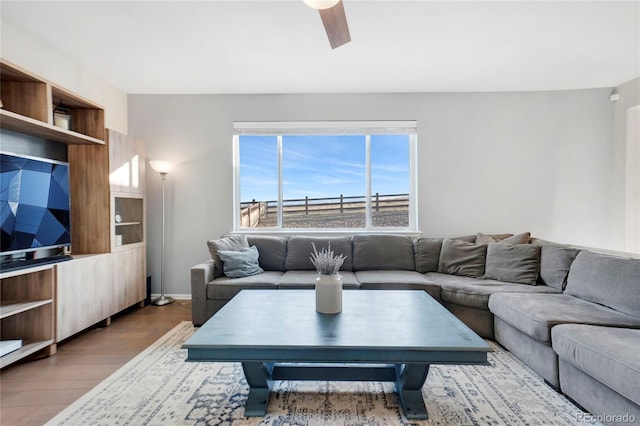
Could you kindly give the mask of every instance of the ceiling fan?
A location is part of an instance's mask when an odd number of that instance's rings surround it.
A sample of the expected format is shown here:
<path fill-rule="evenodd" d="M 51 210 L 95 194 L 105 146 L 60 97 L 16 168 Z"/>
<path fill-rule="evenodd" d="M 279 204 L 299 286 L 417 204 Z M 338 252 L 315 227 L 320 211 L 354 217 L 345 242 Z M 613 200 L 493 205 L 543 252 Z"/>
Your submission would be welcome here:
<path fill-rule="evenodd" d="M 342 0 L 303 0 L 308 6 L 319 10 L 320 16 L 324 26 L 332 49 L 334 49 L 351 41 L 351 39 Z"/>

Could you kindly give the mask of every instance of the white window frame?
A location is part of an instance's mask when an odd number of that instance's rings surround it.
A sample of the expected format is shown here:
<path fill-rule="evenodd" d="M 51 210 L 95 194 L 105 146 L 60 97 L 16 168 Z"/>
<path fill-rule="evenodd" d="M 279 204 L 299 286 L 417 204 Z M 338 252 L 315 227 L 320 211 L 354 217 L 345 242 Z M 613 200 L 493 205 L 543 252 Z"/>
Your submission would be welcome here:
<path fill-rule="evenodd" d="M 419 234 L 417 205 L 418 206 L 417 160 L 418 156 L 417 127 L 417 121 L 324 121 L 320 122 L 233 122 L 234 133 L 233 140 L 233 228 L 235 233 L 280 233 L 285 234 L 308 233 L 360 233 L 369 232 Z M 365 228 L 283 228 L 283 175 L 282 152 L 282 137 L 288 135 L 347 135 L 349 134 L 366 135 L 366 224 Z M 381 135 L 384 134 L 405 134 L 409 136 L 409 227 L 373 227 L 372 222 L 372 202 L 370 149 L 371 135 Z M 278 211 L 277 226 L 273 227 L 247 228 L 240 227 L 240 170 L 239 139 L 241 135 L 260 135 L 277 137 L 278 172 Z"/>

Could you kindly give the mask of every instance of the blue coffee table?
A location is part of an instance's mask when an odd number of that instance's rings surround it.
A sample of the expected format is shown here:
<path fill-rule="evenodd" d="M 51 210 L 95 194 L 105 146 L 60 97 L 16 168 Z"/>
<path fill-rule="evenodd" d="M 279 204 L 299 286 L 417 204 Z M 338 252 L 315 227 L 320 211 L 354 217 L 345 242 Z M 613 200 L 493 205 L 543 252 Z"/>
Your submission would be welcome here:
<path fill-rule="evenodd" d="M 431 364 L 487 364 L 487 352 L 492 350 L 483 340 L 424 291 L 348 290 L 343 291 L 343 312 L 332 316 L 315 312 L 314 290 L 243 290 L 211 318 L 182 345 L 187 351 L 187 362 L 220 361 L 241 362 L 250 390 L 245 406 L 245 417 L 265 416 L 273 382 L 279 380 L 366 381 L 386 381 L 395 382 L 401 405 L 408 419 L 428 419 L 421 389 L 426 379 Z"/>

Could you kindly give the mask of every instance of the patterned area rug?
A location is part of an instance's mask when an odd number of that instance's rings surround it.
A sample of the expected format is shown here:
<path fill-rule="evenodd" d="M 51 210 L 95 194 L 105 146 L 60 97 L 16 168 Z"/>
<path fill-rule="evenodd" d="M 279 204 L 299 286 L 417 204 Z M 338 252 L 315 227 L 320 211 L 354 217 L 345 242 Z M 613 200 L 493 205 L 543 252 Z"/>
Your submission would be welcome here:
<path fill-rule="evenodd" d="M 489 354 L 490 366 L 432 366 L 423 390 L 430 419 L 426 421 L 409 421 L 401 415 L 392 384 L 375 382 L 277 382 L 270 401 L 268 415 L 263 418 L 244 418 L 243 408 L 248 391 L 240 363 L 185 363 L 186 351 L 179 346 L 195 331 L 190 322 L 183 322 L 50 421 L 48 425 L 277 425 L 285 426 L 304 425 L 382 426 L 387 425 L 575 425 L 579 409 L 544 383 L 542 379 L 507 351 L 492 343 L 495 352 Z"/>

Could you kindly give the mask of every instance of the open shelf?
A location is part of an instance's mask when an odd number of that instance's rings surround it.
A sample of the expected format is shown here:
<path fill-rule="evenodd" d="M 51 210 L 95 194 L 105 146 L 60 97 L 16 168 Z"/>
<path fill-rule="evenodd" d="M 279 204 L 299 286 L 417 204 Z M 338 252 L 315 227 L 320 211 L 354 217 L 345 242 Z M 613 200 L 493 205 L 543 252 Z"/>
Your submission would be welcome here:
<path fill-rule="evenodd" d="M 0 306 L 0 319 L 6 318 L 44 305 L 53 303 L 53 299 L 45 299 L 47 300 L 42 300 L 26 302 L 16 301 L 10 301 L 2 300 L 2 306 Z"/>
<path fill-rule="evenodd" d="M 49 340 L 36 341 L 28 342 L 30 341 L 23 342 L 23 346 L 17 350 L 0 357 L 0 368 L 4 368 L 4 367 L 13 363 L 23 358 L 39 351 L 45 349 L 51 348 L 54 343 L 54 339 L 47 339 Z"/>
<path fill-rule="evenodd" d="M 56 352 L 55 337 L 55 278 L 53 264 L 7 273 L 0 275 L 0 335 L 3 340 L 22 340 L 23 346 L 19 349 L 0 357 L 0 368 L 19 360 L 40 350 L 44 349 L 47 355 L 51 355 Z"/>
<path fill-rule="evenodd" d="M 104 109 L 97 105 L 26 71 L 1 59 L 0 61 L 0 93 L 2 104 L 0 112 L 0 127 L 34 136 L 67 144 L 105 144 Z M 54 107 L 61 104 L 69 109 L 71 118 L 71 127 L 67 129 L 54 126 L 53 113 Z"/>

